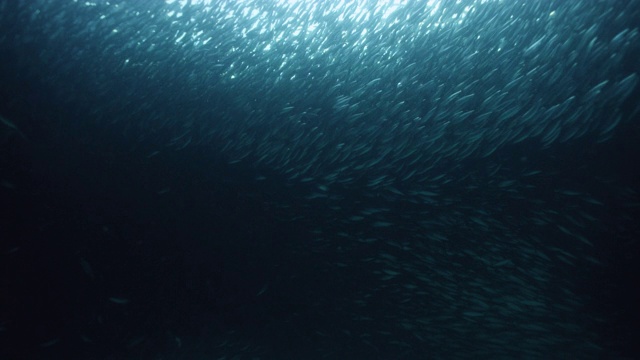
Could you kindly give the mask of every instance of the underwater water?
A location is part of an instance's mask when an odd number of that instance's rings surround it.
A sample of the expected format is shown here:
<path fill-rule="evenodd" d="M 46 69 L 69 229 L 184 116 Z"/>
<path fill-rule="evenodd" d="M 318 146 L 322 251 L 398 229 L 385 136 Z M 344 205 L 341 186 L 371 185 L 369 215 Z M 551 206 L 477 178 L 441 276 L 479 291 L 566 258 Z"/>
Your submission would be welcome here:
<path fill-rule="evenodd" d="M 10 359 L 629 359 L 638 358 L 640 255 L 640 90 L 640 4 L 635 1 L 408 0 L 322 1 L 291 0 L 73 1 L 0 1 L 0 265 L 0 357 Z"/>

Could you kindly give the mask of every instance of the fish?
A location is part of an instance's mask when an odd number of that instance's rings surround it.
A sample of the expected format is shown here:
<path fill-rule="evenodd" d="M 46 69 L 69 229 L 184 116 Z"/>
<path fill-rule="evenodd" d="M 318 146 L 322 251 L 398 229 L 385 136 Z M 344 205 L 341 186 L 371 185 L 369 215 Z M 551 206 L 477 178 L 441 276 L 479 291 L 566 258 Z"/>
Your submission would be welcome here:
<path fill-rule="evenodd" d="M 108 300 L 113 303 L 116 304 L 121 305 L 125 305 L 130 303 L 130 300 L 126 298 L 118 297 L 109 297 Z"/>
<path fill-rule="evenodd" d="M 18 2 L 25 16 L 24 33 L 60 47 L 46 64 L 51 76 L 42 80 L 52 87 L 85 73 L 102 80 L 88 85 L 103 101 L 84 104 L 79 93 L 65 99 L 94 126 L 133 129 L 121 137 L 144 149 L 145 158 L 159 160 L 159 152 L 184 160 L 191 149 L 220 159 L 260 192 L 274 194 L 267 207 L 276 219 L 305 231 L 303 241 L 287 243 L 293 254 L 305 254 L 317 276 L 326 275 L 343 291 L 336 297 L 319 282 L 305 281 L 299 294 L 315 294 L 299 302 L 328 319 L 314 323 L 308 343 L 316 347 L 300 357 L 465 358 L 540 358 L 561 352 L 572 358 L 608 358 L 607 341 L 599 335 L 600 319 L 584 312 L 593 300 L 577 289 L 570 274 L 602 273 L 607 261 L 592 234 L 607 233 L 612 240 L 634 227 L 630 210 L 613 220 L 604 215 L 619 201 L 623 210 L 637 208 L 637 193 L 617 190 L 603 169 L 588 168 L 583 159 L 609 145 L 636 120 L 625 106 L 634 102 L 638 87 L 638 69 L 627 60 L 635 58 L 639 36 L 637 26 L 638 2 L 572 1 L 541 2 L 475 1 L 380 2 L 376 1 L 305 2 L 252 0 L 238 1 L 165 1 L 159 11 L 131 11 L 130 6 L 73 2 L 60 6 L 43 0 L 34 5 Z M 282 357 L 255 346 L 261 337 L 253 333 L 238 341 L 219 335 L 219 358 Z M 252 297 L 268 303 L 268 281 Z M 295 306 L 296 315 L 280 314 L 291 329 L 303 305 Z M 22 134 L 11 121 L 1 118 L 3 130 Z M 79 51 L 70 45 L 90 42 L 94 51 Z M 107 303 L 129 305 L 130 299 L 114 296 Z M 134 335 L 128 343 L 145 347 L 142 335 Z M 281 186 L 286 196 L 277 197 L 269 184 Z M 83 272 L 93 279 L 93 271 L 81 261 Z M 158 194 L 171 195 L 175 191 L 160 187 Z M 100 21 L 94 16 L 97 9 L 106 15 Z M 129 88 L 114 79 L 128 79 Z M 280 337 L 290 339 L 297 329 Z"/>
<path fill-rule="evenodd" d="M 16 133 L 22 138 L 25 140 L 29 140 L 27 138 L 21 130 L 12 122 L 6 118 L 4 116 L 0 115 L 0 123 L 4 126 L 5 130 L 3 130 L 0 134 L 4 133 L 4 135 L 1 135 L 6 139 L 12 133 Z"/>

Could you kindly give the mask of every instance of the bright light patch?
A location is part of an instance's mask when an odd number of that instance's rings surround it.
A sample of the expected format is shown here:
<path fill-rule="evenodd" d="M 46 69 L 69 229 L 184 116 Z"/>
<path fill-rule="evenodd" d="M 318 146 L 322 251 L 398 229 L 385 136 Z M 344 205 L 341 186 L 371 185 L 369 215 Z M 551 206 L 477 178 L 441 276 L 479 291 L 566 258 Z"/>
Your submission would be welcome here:
<path fill-rule="evenodd" d="M 224 50 L 229 57 L 239 56 L 240 52 L 254 55 L 262 53 L 279 54 L 280 58 L 273 57 L 267 60 L 279 62 L 281 71 L 294 57 L 303 56 L 314 60 L 336 51 L 336 47 L 360 54 L 367 54 L 372 43 L 378 43 L 380 62 L 387 58 L 397 58 L 401 52 L 399 43 L 411 43 L 413 39 L 428 36 L 433 32 L 449 26 L 461 26 L 479 5 L 489 2 L 500 2 L 505 0 L 298 0 L 164 0 L 169 5 L 164 15 L 173 22 L 187 24 L 185 32 L 176 33 L 172 40 L 181 46 L 188 44 L 199 46 L 210 45 Z M 223 32 L 228 39 L 241 40 L 243 44 L 242 50 L 226 47 L 211 40 L 220 38 L 218 31 Z M 380 44 L 380 33 L 399 34 L 396 45 Z M 249 63 L 237 62 L 237 69 L 227 68 L 230 74 L 240 73 Z M 338 60 L 327 59 L 330 63 Z"/>
<path fill-rule="evenodd" d="M 190 3 L 190 4 L 197 5 L 203 5 L 207 6 L 211 4 L 213 0 L 165 0 L 167 4 L 179 3 L 180 7 L 184 7 Z"/>

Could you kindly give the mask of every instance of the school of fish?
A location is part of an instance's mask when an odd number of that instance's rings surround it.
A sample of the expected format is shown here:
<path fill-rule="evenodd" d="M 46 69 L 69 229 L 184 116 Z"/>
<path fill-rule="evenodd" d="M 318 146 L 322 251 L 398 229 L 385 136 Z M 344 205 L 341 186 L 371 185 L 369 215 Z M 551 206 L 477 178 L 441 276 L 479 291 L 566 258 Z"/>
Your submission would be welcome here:
<path fill-rule="evenodd" d="M 296 191 L 271 205 L 280 220 L 305 224 L 311 237 L 297 245 L 298 251 L 330 256 L 322 271 L 352 273 L 349 269 L 364 269 L 371 277 L 344 299 L 316 299 L 320 302 L 338 301 L 348 321 L 335 328 L 317 329 L 317 351 L 329 358 L 341 358 L 333 344 L 342 343 L 341 355 L 362 347 L 404 358 L 528 358 L 596 358 L 607 350 L 595 330 L 603 320 L 582 313 L 589 299 L 578 292 L 572 280 L 604 265 L 593 239 L 608 232 L 605 223 L 610 188 L 605 177 L 582 184 L 577 180 L 592 173 L 579 159 L 592 147 L 604 146 L 638 116 L 639 107 L 630 103 L 637 91 L 640 6 L 635 1 L 412 0 L 380 1 L 227 0 L 146 2 L 38 0 L 19 5 L 0 4 L 0 15 L 13 5 L 30 22 L 28 33 L 47 38 L 40 57 L 50 65 L 46 72 L 88 83 L 95 101 L 83 108 L 99 126 L 120 126 L 123 134 L 150 154 L 200 147 L 225 159 L 231 165 L 253 169 L 256 185 L 274 178 Z M 261 350 L 238 341 L 224 340 L 217 349 L 229 359 Z M 637 207 L 637 193 L 627 186 L 611 196 L 632 207 Z M 565 151 L 576 151 L 575 169 L 559 154 Z M 257 294 L 264 297 L 274 290 L 266 285 Z M 126 300 L 111 298 L 112 303 L 124 304 Z M 115 118 L 112 109 L 123 109 Z"/>

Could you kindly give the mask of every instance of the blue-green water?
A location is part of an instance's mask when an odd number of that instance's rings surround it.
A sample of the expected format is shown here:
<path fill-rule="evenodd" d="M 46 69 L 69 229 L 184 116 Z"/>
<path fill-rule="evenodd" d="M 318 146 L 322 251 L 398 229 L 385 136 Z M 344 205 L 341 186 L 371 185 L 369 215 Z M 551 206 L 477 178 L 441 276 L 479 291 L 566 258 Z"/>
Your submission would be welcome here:
<path fill-rule="evenodd" d="M 0 358 L 15 359 L 626 359 L 637 358 L 638 314 L 639 156 L 639 4 L 634 1 L 325 1 L 94 1 L 0 1 L 0 186 L 1 216 Z"/>

